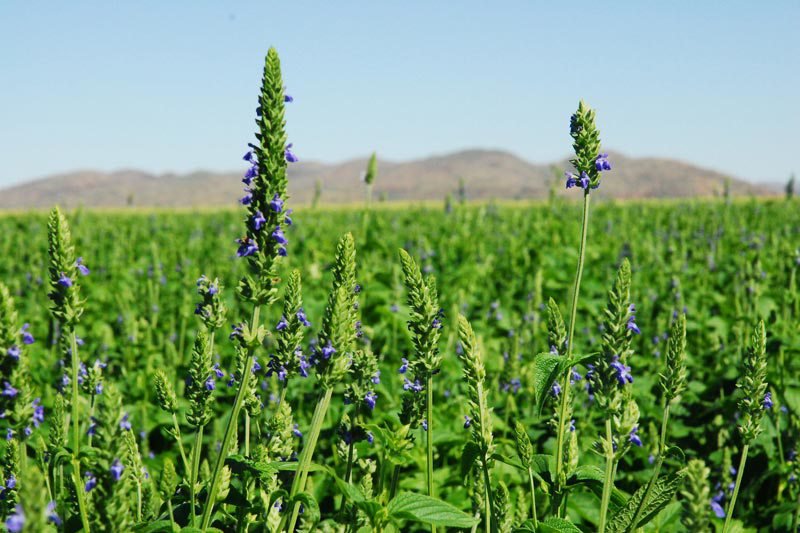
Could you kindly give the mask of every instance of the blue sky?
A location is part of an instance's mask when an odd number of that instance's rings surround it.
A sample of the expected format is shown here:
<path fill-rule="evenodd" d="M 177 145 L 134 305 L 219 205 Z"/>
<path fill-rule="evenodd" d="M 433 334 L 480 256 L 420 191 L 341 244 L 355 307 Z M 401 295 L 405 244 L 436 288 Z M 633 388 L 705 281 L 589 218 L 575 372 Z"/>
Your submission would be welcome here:
<path fill-rule="evenodd" d="M 798 170 L 800 69 L 800 1 L 758 2 L 544 2 L 522 1 L 496 2 L 333 2 L 89 1 L 57 2 L 6 1 L 0 7 L 0 186 L 78 167 L 106 170 L 135 167 L 151 171 L 229 170 L 242 167 L 240 157 L 252 137 L 254 112 L 264 53 L 273 44 L 280 51 L 288 91 L 296 98 L 287 114 L 289 136 L 300 159 L 336 162 L 377 150 L 382 157 L 401 160 L 472 147 L 503 148 L 534 162 L 549 162 L 569 154 L 568 120 L 580 97 L 596 108 L 605 147 L 631 155 L 675 157 L 756 181 L 782 181 Z"/>

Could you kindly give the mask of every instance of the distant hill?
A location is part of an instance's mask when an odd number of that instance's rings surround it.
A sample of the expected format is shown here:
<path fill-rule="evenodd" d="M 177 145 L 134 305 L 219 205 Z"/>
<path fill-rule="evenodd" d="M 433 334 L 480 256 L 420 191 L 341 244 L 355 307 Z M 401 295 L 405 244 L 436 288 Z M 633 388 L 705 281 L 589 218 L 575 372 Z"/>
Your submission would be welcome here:
<path fill-rule="evenodd" d="M 228 173 L 195 172 L 184 175 L 167 174 L 155 175 L 135 170 L 125 170 L 109 173 L 86 170 L 50 176 L 0 190 L 0 208 L 49 207 L 56 204 L 66 207 L 82 206 L 232 206 L 242 195 L 241 176 L 245 169 L 244 163 L 241 171 Z M 469 199 L 513 199 L 546 198 L 553 183 L 557 179 L 556 191 L 563 195 L 563 170 L 570 168 L 568 161 L 560 161 L 551 165 L 532 164 L 508 152 L 492 150 L 468 150 L 406 162 L 379 161 L 379 173 L 375 183 L 375 198 L 382 196 L 389 200 L 437 200 L 457 191 L 462 178 Z M 614 152 L 609 156 L 615 168 L 606 175 L 598 194 L 602 196 L 623 199 L 644 198 L 706 197 L 721 193 L 726 177 L 718 172 L 675 160 L 652 158 L 631 158 Z M 289 166 L 289 189 L 295 203 L 309 203 L 317 181 L 322 182 L 322 203 L 362 202 L 365 190 L 360 178 L 368 160 L 364 158 L 333 164 L 301 162 Z M 740 179 L 731 179 L 731 192 L 735 195 L 775 194 L 774 188 L 752 184 Z"/>

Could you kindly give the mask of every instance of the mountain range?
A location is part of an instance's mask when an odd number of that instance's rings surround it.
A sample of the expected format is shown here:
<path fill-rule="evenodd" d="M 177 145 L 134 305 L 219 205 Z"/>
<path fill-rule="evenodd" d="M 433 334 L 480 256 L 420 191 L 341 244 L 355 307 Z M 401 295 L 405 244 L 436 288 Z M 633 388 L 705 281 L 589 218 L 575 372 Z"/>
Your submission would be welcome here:
<path fill-rule="evenodd" d="M 85 170 L 49 176 L 0 190 L 0 209 L 45 208 L 58 204 L 64 207 L 114 207 L 127 206 L 197 207 L 232 206 L 242 195 L 241 177 L 246 168 L 244 162 L 241 171 L 219 173 L 200 171 L 180 175 L 170 173 L 157 175 L 138 170 L 123 170 L 112 172 Z M 553 188 L 559 195 L 564 193 L 563 170 L 571 168 L 567 160 L 546 164 L 533 164 L 505 151 L 472 149 L 403 162 L 379 160 L 374 189 L 375 198 L 408 201 L 443 200 L 447 194 L 456 194 L 462 182 L 467 199 L 545 199 Z M 727 179 L 732 194 L 741 196 L 776 194 L 774 186 L 754 184 L 738 178 L 729 178 L 718 172 L 673 159 L 627 157 L 618 153 L 610 153 L 613 170 L 605 174 L 598 195 L 619 199 L 707 197 L 721 194 Z M 289 166 L 289 191 L 295 205 L 311 203 L 318 183 L 321 203 L 350 203 L 364 201 L 364 185 L 361 180 L 368 158 L 361 158 L 335 164 L 300 162 Z"/>

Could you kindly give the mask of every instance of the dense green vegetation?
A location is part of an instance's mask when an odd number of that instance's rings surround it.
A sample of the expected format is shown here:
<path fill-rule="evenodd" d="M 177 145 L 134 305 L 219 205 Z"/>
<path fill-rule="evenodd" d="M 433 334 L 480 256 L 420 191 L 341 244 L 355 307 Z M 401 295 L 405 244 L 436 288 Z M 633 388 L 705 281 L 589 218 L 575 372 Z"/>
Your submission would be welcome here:
<path fill-rule="evenodd" d="M 658 375 L 664 371 L 672 313 L 686 311 L 688 387 L 672 406 L 668 440 L 684 452 L 666 457 L 662 472 L 677 472 L 692 458 L 702 459 L 708 469 L 691 486 L 688 482 L 652 522 L 664 530 L 681 530 L 681 514 L 703 512 L 718 525 L 709 503 L 721 489 L 725 506 L 742 445 L 736 427 L 741 393 L 736 390 L 753 325 L 762 318 L 766 324 L 768 376 L 774 407 L 766 412 L 763 431 L 752 444 L 738 499 L 736 517 L 749 526 L 789 530 L 799 491 L 792 482 L 800 405 L 796 362 L 800 341 L 797 281 L 800 214 L 785 202 L 596 205 L 591 217 L 584 279 L 576 320 L 575 353 L 598 352 L 608 290 L 624 257 L 633 267 L 631 294 L 641 335 L 634 336 L 630 359 L 642 447 L 632 446 L 620 463 L 611 508 L 647 481 L 657 449 L 662 407 Z M 548 393 L 538 414 L 534 356 L 549 351 L 546 303 L 552 297 L 566 316 L 576 259 L 579 209 L 574 203 L 531 206 L 456 206 L 449 211 L 427 208 L 372 210 L 367 221 L 359 210 L 301 211 L 288 231 L 292 252 L 278 269 L 281 278 L 297 267 L 303 280 L 303 305 L 312 325 L 303 342 L 305 348 L 321 327 L 336 236 L 354 230 L 364 345 L 377 355 L 381 371 L 374 411 L 358 407 L 358 425 L 375 436 L 373 444 L 361 437 L 355 446 L 354 491 L 371 486 L 371 493 L 386 501 L 393 465 L 399 465 L 399 490 L 425 494 L 426 449 L 423 429 L 410 430 L 413 444 L 400 453 L 393 448 L 402 398 L 401 358 L 412 358 L 413 349 L 406 324 L 409 316 L 398 248 L 407 249 L 425 272 L 435 275 L 442 309 L 441 372 L 435 375 L 433 394 L 433 478 L 436 496 L 471 514 L 481 511 L 472 478 L 461 475 L 462 451 L 471 434 L 464 426 L 468 390 L 456 352 L 458 312 L 470 319 L 482 349 L 497 457 L 493 469 L 494 482 L 508 488 L 507 523 L 519 524 L 530 517 L 529 477 L 518 466 L 513 422 L 521 421 L 530 436 L 534 455 L 555 453 L 553 418 L 558 405 Z M 179 450 L 170 434 L 173 417 L 159 409 L 153 382 L 156 369 L 165 370 L 179 397 L 178 421 L 186 432 L 184 391 L 193 342 L 198 330 L 196 280 L 203 274 L 220 279 L 229 316 L 214 348 L 225 374 L 235 367 L 233 344 L 227 341 L 228 325 L 249 312 L 232 291 L 244 269 L 234 250 L 242 216 L 235 212 L 86 213 L 70 215 L 75 247 L 93 272 L 81 280 L 85 311 L 77 327 L 82 362 L 103 361 L 104 394 L 92 397 L 97 424 L 113 430 L 128 413 L 144 463 L 150 474 L 141 519 L 168 519 L 168 510 L 157 490 L 166 457 L 181 471 Z M 43 213 L 2 217 L 0 277 L 12 293 L 21 325 L 27 321 L 37 342 L 27 347 L 30 385 L 45 406 L 45 422 L 28 437 L 28 464 L 16 466 L 20 485 L 39 482 L 42 492 L 31 491 L 25 509 L 29 522 L 47 507 L 48 493 L 31 470 L 45 455 L 56 392 L 64 374 L 56 324 L 48 312 L 47 218 Z M 591 449 L 603 436 L 602 418 L 580 382 L 574 391 L 577 466 L 568 483 L 575 484 L 566 504 L 567 517 L 584 529 L 596 524 L 604 458 Z M 342 493 L 332 475 L 345 478 L 348 458 L 346 433 L 358 406 L 345 403 L 340 385 L 334 393 L 312 461 L 332 470 L 311 472 L 307 490 L 319 504 L 323 523 L 347 522 Z M 234 395 L 225 377 L 214 392 L 211 419 L 203 438 L 201 477 L 208 477 Z M 280 382 L 262 372 L 257 376 L 264 408 L 251 419 L 250 447 L 269 446 L 270 419 L 275 415 Z M 308 431 L 319 386 L 314 376 L 292 379 L 285 395 L 300 433 Z M 86 494 L 93 522 L 129 524 L 131 517 L 98 509 L 127 496 L 109 480 Z M 534 456 L 539 516 L 548 515 L 552 463 Z M 282 306 L 265 308 L 263 318 L 270 332 L 258 354 L 263 364 L 271 352 Z M 235 477 L 217 525 L 235 519 L 243 488 Z M 112 457 L 86 451 L 82 467 L 106 478 Z M 172 502 L 177 522 L 185 513 L 186 491 L 178 491 Z M 293 454 L 303 449 L 302 437 L 286 444 Z M 277 483 L 287 489 L 292 473 L 282 472 Z M 82 434 L 90 427 L 88 416 L 80 422 Z"/>

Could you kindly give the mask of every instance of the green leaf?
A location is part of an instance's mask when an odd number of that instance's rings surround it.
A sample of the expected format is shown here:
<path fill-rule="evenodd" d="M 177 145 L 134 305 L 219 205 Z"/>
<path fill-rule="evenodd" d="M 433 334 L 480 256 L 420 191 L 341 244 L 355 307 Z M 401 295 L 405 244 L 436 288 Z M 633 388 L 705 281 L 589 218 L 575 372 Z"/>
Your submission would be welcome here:
<path fill-rule="evenodd" d="M 478 523 L 478 518 L 472 516 L 441 500 L 417 493 L 401 492 L 395 498 L 391 500 L 387 508 L 391 518 L 398 520 L 408 520 L 436 526 L 445 526 L 455 528 L 469 528 Z"/>
<path fill-rule="evenodd" d="M 304 507 L 304 520 L 311 524 L 315 524 L 320 521 L 321 516 L 319 506 L 314 496 L 307 492 L 301 492 L 294 497 L 294 501 L 302 503 Z"/>
<path fill-rule="evenodd" d="M 535 402 L 535 413 L 540 414 L 552 385 L 558 376 L 561 361 L 563 357 L 546 352 L 536 355 L 533 361 L 533 374 Z"/>
<path fill-rule="evenodd" d="M 585 485 L 597 496 L 601 498 L 605 476 L 603 470 L 596 466 L 592 465 L 584 465 L 577 468 L 567 481 L 567 487 L 580 484 Z M 610 509 L 615 510 L 625 505 L 626 501 L 624 496 L 618 489 L 614 488 L 611 493 L 610 505 Z"/>
<path fill-rule="evenodd" d="M 614 517 L 607 527 L 608 533 L 622 533 L 642 527 L 655 517 L 658 513 L 668 505 L 681 485 L 686 474 L 686 468 L 675 473 L 660 477 L 653 486 L 647 501 L 642 502 L 647 488 L 646 484 L 639 488 Z M 635 515 L 639 507 L 644 507 L 637 524 L 632 524 Z"/>
<path fill-rule="evenodd" d="M 476 460 L 481 454 L 481 449 L 475 442 L 470 441 L 465 444 L 462 453 L 460 463 L 460 475 L 465 480 L 469 473 L 471 468 Z"/>
<path fill-rule="evenodd" d="M 541 522 L 537 533 L 575 533 L 573 532 L 581 533 L 581 530 L 574 524 L 562 518 L 555 517 L 551 517 L 543 522 Z"/>

